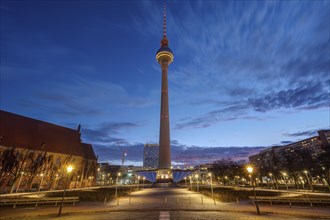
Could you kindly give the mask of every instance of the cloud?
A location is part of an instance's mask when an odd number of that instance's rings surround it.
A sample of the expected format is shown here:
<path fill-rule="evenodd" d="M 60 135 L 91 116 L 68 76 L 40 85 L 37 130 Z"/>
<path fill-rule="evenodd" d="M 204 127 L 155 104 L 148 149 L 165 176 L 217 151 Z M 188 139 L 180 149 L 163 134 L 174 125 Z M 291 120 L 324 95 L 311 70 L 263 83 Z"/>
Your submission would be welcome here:
<path fill-rule="evenodd" d="M 214 161 L 222 159 L 243 160 L 248 161 L 248 156 L 256 154 L 262 150 L 266 147 L 218 147 L 196 146 L 181 146 L 175 145 L 177 146 L 172 146 L 172 163 L 196 164 L 205 163 L 211 163 Z"/>
<path fill-rule="evenodd" d="M 316 82 L 310 82 L 308 83 L 302 84 L 295 88 L 269 93 L 257 98 L 251 98 L 247 97 L 239 102 L 217 102 L 213 100 L 206 100 L 202 103 L 192 103 L 194 104 L 213 103 L 224 106 L 224 107 L 207 113 L 203 115 L 191 118 L 185 118 L 183 119 L 175 125 L 174 129 L 199 128 L 208 127 L 222 121 L 227 121 L 240 119 L 259 120 L 264 120 L 271 117 L 269 116 L 251 116 L 249 112 L 260 112 L 262 113 L 271 112 L 282 109 L 291 109 L 296 111 L 309 110 L 324 108 L 329 108 L 330 104 L 329 98 L 329 93 L 326 89 L 324 81 L 320 83 Z"/>
<path fill-rule="evenodd" d="M 130 143 L 126 140 L 127 139 L 115 137 L 122 133 L 124 131 L 140 127 L 138 124 L 130 122 L 114 122 L 112 123 L 102 123 L 95 127 L 94 128 L 82 127 L 82 132 L 84 139 L 92 143 L 102 144 L 108 146 L 113 145 L 117 146 L 122 144 L 126 145 Z"/>
<path fill-rule="evenodd" d="M 170 97 L 172 102 L 178 105 L 189 104 L 196 108 L 201 105 L 208 106 L 214 110 L 198 115 L 185 115 L 191 120 L 182 120 L 176 123 L 175 129 L 208 127 L 221 121 L 244 119 L 253 119 L 262 120 L 270 116 L 265 114 L 281 109 L 302 111 L 325 108 L 329 108 L 329 84 L 330 80 L 329 37 L 330 32 L 329 13 L 329 2 L 251 2 L 247 3 L 206 1 L 186 2 L 179 1 L 169 3 L 168 22 L 168 36 L 170 40 L 170 47 L 175 48 L 174 52 L 180 61 L 181 66 L 173 66 L 169 75 L 170 88 L 174 95 Z M 156 19 L 146 21 L 142 18 L 135 22 L 138 28 L 140 22 L 145 24 L 144 33 L 154 35 L 162 30 L 155 28 L 161 24 L 161 12 L 157 9 L 160 5 L 153 2 L 149 2 L 144 5 L 146 15 L 145 19 L 152 17 Z M 255 117 L 256 112 L 262 114 Z"/>
<path fill-rule="evenodd" d="M 298 132 L 290 133 L 286 133 L 282 134 L 285 136 L 292 137 L 308 137 L 315 136 L 319 133 L 316 132 L 323 129 L 311 129 L 313 130 L 298 131 Z"/>
<path fill-rule="evenodd" d="M 218 147 L 196 146 L 186 146 L 174 141 L 177 144 L 171 144 L 172 165 L 181 164 L 197 165 L 204 163 L 211 163 L 216 160 L 225 159 L 239 160 L 243 160 L 248 161 L 248 157 L 257 153 L 266 148 L 262 147 Z M 143 150 L 144 146 L 141 142 L 140 144 L 136 144 L 110 145 L 100 145 L 98 144 L 94 146 L 99 155 L 99 161 L 108 161 L 113 164 L 121 164 L 122 152 L 120 146 L 127 154 L 125 165 L 133 164 L 142 166 L 143 156 Z"/>
<path fill-rule="evenodd" d="M 309 106 L 313 106 L 317 105 L 319 108 L 324 107 L 328 107 L 330 102 L 329 99 L 329 93 L 325 89 L 325 87 L 322 87 L 323 83 L 317 82 L 311 82 L 304 84 L 300 84 L 299 87 L 293 89 L 283 90 L 277 92 L 273 92 L 265 95 L 264 97 L 258 98 L 249 98 L 248 103 L 254 110 L 260 112 L 264 112 L 273 110 L 281 108 L 304 108 Z"/>
<path fill-rule="evenodd" d="M 84 79 L 76 79 L 69 82 L 50 83 L 46 85 L 40 85 L 39 89 L 33 92 L 34 96 L 32 97 L 26 97 L 22 96 L 18 102 L 18 104 L 26 109 L 35 109 L 37 105 L 38 109 L 43 111 L 52 112 L 52 114 L 63 116 L 78 116 L 76 115 L 92 116 L 105 114 L 109 109 L 118 107 L 137 108 L 141 108 L 149 106 L 153 104 L 153 102 L 147 98 L 138 96 L 134 94 L 130 94 L 124 87 L 110 82 L 88 79 Z M 31 103 L 39 103 L 35 105 Z"/>

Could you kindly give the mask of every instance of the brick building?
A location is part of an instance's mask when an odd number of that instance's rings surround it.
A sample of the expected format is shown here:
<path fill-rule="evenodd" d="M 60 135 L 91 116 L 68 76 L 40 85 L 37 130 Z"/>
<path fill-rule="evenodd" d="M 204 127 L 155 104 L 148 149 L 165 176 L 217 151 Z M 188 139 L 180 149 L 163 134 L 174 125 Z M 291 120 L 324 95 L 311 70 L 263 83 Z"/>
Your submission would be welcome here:
<path fill-rule="evenodd" d="M 0 156 L 1 160 L 0 169 L 0 193 L 34 190 L 39 190 L 62 189 L 66 183 L 69 188 L 90 186 L 95 185 L 96 177 L 97 160 L 92 145 L 81 142 L 80 125 L 76 130 L 45 122 L 0 110 Z M 66 167 L 70 165 L 74 167 L 71 174 L 66 173 Z"/>

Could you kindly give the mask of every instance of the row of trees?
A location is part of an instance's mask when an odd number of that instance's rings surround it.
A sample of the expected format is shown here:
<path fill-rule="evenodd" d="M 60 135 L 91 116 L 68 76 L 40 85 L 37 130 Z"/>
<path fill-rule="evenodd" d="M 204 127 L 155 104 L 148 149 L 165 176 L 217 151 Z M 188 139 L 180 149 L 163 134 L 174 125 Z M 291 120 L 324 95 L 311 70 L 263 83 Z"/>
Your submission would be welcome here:
<path fill-rule="evenodd" d="M 49 153 L 45 150 L 44 152 L 38 152 L 33 150 L 25 149 L 18 149 L 14 148 L 8 148 L 1 152 L 0 183 L 0 187 L 3 188 L 4 186 L 10 188 L 9 192 L 11 193 L 18 190 L 20 183 L 23 178 L 25 183 L 25 188 L 29 189 L 33 188 L 34 183 L 37 178 L 42 178 L 46 177 L 48 181 L 47 184 L 49 189 L 55 188 L 55 185 L 58 185 L 63 182 L 64 177 L 66 174 L 66 166 L 74 162 L 73 157 L 69 155 L 60 157 L 54 158 L 53 154 Z M 95 173 L 96 163 L 94 167 L 88 166 L 84 173 Z M 83 173 L 75 168 L 73 175 L 70 177 L 73 178 L 78 179 L 78 172 Z M 40 187 L 39 183 L 37 187 Z M 84 167 L 83 165 L 79 167 Z"/>
<path fill-rule="evenodd" d="M 298 181 L 299 177 L 304 176 L 306 172 L 313 178 L 317 177 L 321 178 L 324 182 L 329 183 L 330 179 L 330 147 L 326 147 L 323 151 L 317 152 L 310 148 L 306 148 L 286 149 L 286 152 L 282 152 L 280 155 L 278 152 L 277 154 L 273 148 L 269 157 L 262 158 L 254 165 L 258 168 L 258 173 L 262 176 L 267 176 L 272 175 L 276 180 L 282 177 L 284 172 L 288 173 L 294 180 L 295 183 L 298 187 Z"/>
<path fill-rule="evenodd" d="M 257 163 L 253 164 L 255 169 L 254 173 L 257 178 L 258 176 L 261 182 L 263 178 L 266 179 L 271 180 L 277 183 L 280 179 L 286 178 L 282 175 L 287 175 L 293 178 L 295 184 L 299 189 L 299 179 L 305 178 L 308 179 L 306 174 L 312 179 L 321 179 L 326 186 L 330 181 L 330 147 L 326 147 L 324 151 L 316 153 L 309 148 L 288 149 L 288 152 L 276 154 L 274 148 L 270 153 L 270 155 L 260 158 Z M 235 183 L 240 178 L 244 177 L 249 180 L 245 162 L 238 162 L 224 159 L 213 162 L 212 172 L 216 177 L 220 178 L 222 182 L 230 181 Z"/>
<path fill-rule="evenodd" d="M 47 155 L 46 151 L 42 153 L 37 153 L 33 151 L 25 149 L 19 151 L 14 148 L 9 148 L 4 150 L 1 156 L 1 160 L 0 179 L 0 185 L 6 184 L 6 185 L 11 187 L 10 192 L 13 192 L 14 188 L 17 184 L 18 179 L 23 175 L 28 176 L 28 180 L 27 181 L 31 188 L 32 187 L 32 183 L 34 179 L 38 174 L 51 167 L 56 171 L 56 167 L 52 165 L 52 157 Z"/>

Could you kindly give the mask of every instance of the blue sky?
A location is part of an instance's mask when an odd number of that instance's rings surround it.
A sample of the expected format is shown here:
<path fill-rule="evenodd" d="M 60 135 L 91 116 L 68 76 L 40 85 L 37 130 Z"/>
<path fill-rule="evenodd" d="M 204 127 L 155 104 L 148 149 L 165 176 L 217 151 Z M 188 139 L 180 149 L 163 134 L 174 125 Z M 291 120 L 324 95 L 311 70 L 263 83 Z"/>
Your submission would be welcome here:
<path fill-rule="evenodd" d="M 178 163 L 196 161 L 207 162 L 230 155 L 235 158 L 243 158 L 258 151 L 259 147 L 266 147 L 291 142 L 317 135 L 316 130 L 329 129 L 330 57 L 329 1 L 206 1 L 170 0 L 167 4 L 167 35 L 175 57 L 169 69 L 170 123 L 173 161 Z M 121 160 L 119 146 L 128 152 L 128 163 L 139 164 L 142 159 L 142 145 L 147 142 L 158 142 L 159 125 L 161 72 L 154 56 L 159 47 L 162 34 L 162 21 L 163 1 L 127 1 L 11 1 L 1 0 L 0 52 L 1 70 L 0 106 L 3 110 L 76 129 L 81 123 L 83 140 L 92 144 L 101 161 L 117 163 Z"/>

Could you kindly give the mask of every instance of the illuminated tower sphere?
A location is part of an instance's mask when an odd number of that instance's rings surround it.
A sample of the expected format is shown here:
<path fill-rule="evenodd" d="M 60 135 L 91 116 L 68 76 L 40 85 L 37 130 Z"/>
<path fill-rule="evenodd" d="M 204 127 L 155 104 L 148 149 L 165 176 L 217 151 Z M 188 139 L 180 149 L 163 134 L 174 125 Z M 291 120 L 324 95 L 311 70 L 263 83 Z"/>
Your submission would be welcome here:
<path fill-rule="evenodd" d="M 169 42 L 166 36 L 166 5 L 164 2 L 164 28 L 163 37 L 160 42 L 161 46 L 159 50 L 157 51 L 156 56 L 156 61 L 160 64 L 162 71 L 161 101 L 160 122 L 159 150 L 159 158 L 158 169 L 170 169 L 171 167 L 170 139 L 169 111 L 168 92 L 168 66 L 173 60 L 174 56 L 172 50 L 168 46 Z"/>

